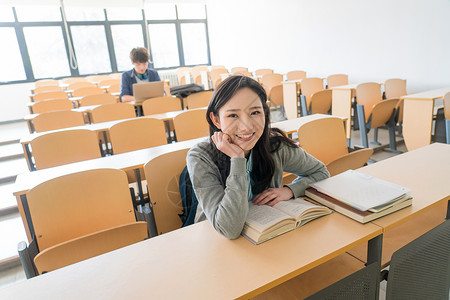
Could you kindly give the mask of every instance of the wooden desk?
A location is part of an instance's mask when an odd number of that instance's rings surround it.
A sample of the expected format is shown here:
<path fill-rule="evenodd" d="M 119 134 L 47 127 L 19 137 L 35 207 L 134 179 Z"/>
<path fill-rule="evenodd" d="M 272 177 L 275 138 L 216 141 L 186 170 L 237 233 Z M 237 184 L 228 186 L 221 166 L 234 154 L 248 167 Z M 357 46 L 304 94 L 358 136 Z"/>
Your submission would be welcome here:
<path fill-rule="evenodd" d="M 304 226 L 257 246 L 242 237 L 235 240 L 229 240 L 219 235 L 207 221 L 198 223 L 82 262 L 0 289 L 0 299 L 21 299 L 32 295 L 37 299 L 136 299 L 140 298 L 163 299 L 248 299 L 328 261 L 356 245 L 381 235 L 381 228 L 372 224 L 360 224 L 337 213 L 333 213 L 309 223 Z"/>
<path fill-rule="evenodd" d="M 432 130 L 433 112 L 436 99 L 442 98 L 448 92 L 450 92 L 450 87 L 438 89 L 415 94 L 408 95 L 401 97 L 404 101 L 403 124 L 403 135 L 406 147 L 410 151 L 424 146 L 430 144 L 431 140 Z"/>
<path fill-rule="evenodd" d="M 271 124 L 271 127 L 276 127 L 282 130 L 287 134 L 290 135 L 293 133 L 297 132 L 299 127 L 304 124 L 313 120 L 329 118 L 341 118 L 344 123 L 344 127 L 345 125 L 347 120 L 343 118 L 329 115 L 321 114 L 312 114 L 314 115 L 310 115 L 303 117 L 297 118 L 289 120 L 282 121 L 274 123 Z"/>
<path fill-rule="evenodd" d="M 446 213 L 446 208 L 450 199 L 450 145 L 438 143 L 434 143 L 413 151 L 408 152 L 359 169 L 358 171 L 410 188 L 413 201 L 411 206 L 371 222 L 383 228 L 384 239 L 388 238 L 387 242 L 383 242 L 383 251 L 382 266 L 389 264 L 392 253 L 409 241 L 444 221 Z M 424 230 L 418 230 L 416 236 L 407 236 L 413 228 L 421 219 L 421 215 L 427 216 L 423 221 Z M 364 261 L 365 247 L 358 247 L 349 253 Z M 399 230 L 403 230 L 402 236 L 396 236 Z"/>

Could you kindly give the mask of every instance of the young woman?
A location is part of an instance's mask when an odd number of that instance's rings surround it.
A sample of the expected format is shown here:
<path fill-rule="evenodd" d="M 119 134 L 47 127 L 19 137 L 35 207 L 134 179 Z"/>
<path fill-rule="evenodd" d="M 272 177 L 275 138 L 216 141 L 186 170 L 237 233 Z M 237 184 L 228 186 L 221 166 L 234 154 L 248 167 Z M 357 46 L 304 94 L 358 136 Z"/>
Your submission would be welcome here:
<path fill-rule="evenodd" d="M 223 81 L 216 89 L 209 104 L 206 117 L 210 127 L 211 141 L 197 144 L 187 154 L 187 165 L 193 187 L 199 203 L 196 211 L 195 222 L 207 219 L 219 233 L 230 239 L 238 238 L 244 226 L 248 211 L 249 200 L 258 205 L 270 205 L 304 195 L 304 191 L 310 183 L 326 178 L 330 175 L 323 163 L 308 154 L 289 139 L 278 129 L 270 128 L 270 118 L 265 89 L 256 81 L 246 76 L 232 76 Z M 285 186 L 281 186 L 283 170 L 299 176 L 294 182 Z"/>

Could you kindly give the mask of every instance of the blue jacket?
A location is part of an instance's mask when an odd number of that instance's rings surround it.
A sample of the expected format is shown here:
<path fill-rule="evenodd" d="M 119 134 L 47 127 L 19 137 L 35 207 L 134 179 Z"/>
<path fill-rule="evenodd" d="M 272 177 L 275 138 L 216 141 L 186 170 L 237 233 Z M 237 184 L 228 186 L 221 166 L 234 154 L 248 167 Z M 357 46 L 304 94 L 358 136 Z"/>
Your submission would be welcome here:
<path fill-rule="evenodd" d="M 133 90 L 132 85 L 136 83 L 137 83 L 135 76 L 135 75 L 134 67 L 132 70 L 122 73 L 120 98 L 124 95 L 129 95 L 133 96 Z M 149 68 L 148 67 L 147 72 L 149 78 L 149 82 L 156 81 L 160 81 L 160 78 L 156 70 L 154 70 Z"/>

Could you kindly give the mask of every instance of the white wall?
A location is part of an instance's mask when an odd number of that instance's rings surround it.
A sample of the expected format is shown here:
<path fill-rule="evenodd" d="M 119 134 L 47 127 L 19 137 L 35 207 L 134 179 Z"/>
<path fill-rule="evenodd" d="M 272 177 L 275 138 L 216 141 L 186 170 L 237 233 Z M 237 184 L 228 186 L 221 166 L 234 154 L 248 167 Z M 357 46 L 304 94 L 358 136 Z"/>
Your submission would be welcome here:
<path fill-rule="evenodd" d="M 450 0 L 370 0 L 269 0 L 208 0 L 208 20 L 212 63 L 229 67 L 238 66 L 247 66 L 251 70 L 258 68 L 272 68 L 277 72 L 284 73 L 288 71 L 298 69 L 307 71 L 308 76 L 325 76 L 336 73 L 349 73 L 349 80 L 354 83 L 366 81 L 383 81 L 389 78 L 407 78 L 408 92 L 416 92 L 450 85 Z"/>

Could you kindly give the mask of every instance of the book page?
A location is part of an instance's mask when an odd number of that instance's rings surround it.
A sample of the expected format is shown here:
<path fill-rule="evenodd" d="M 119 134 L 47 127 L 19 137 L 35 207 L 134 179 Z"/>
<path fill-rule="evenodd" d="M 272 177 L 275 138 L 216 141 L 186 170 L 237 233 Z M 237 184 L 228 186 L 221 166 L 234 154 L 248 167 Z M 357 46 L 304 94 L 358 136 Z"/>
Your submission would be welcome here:
<path fill-rule="evenodd" d="M 258 231 L 262 232 L 275 225 L 281 221 L 288 219 L 292 219 L 292 222 L 296 220 L 287 215 L 282 212 L 267 205 L 260 205 L 262 206 L 255 205 L 251 202 L 249 202 L 249 210 L 246 221 L 247 225 L 250 227 L 256 228 Z"/>
<path fill-rule="evenodd" d="M 274 205 L 273 208 L 275 208 L 297 219 L 298 218 L 307 210 L 313 208 L 319 208 L 319 209 L 323 206 L 319 206 L 312 203 L 303 199 L 304 198 L 297 198 L 291 200 L 285 201 L 281 201 Z"/>
<path fill-rule="evenodd" d="M 311 184 L 311 186 L 320 192 L 328 195 L 362 211 L 365 211 L 371 208 L 382 205 L 395 199 L 406 193 L 410 192 L 410 189 L 401 186 L 393 183 L 370 176 L 353 170 L 352 169 L 321 181 Z"/>

